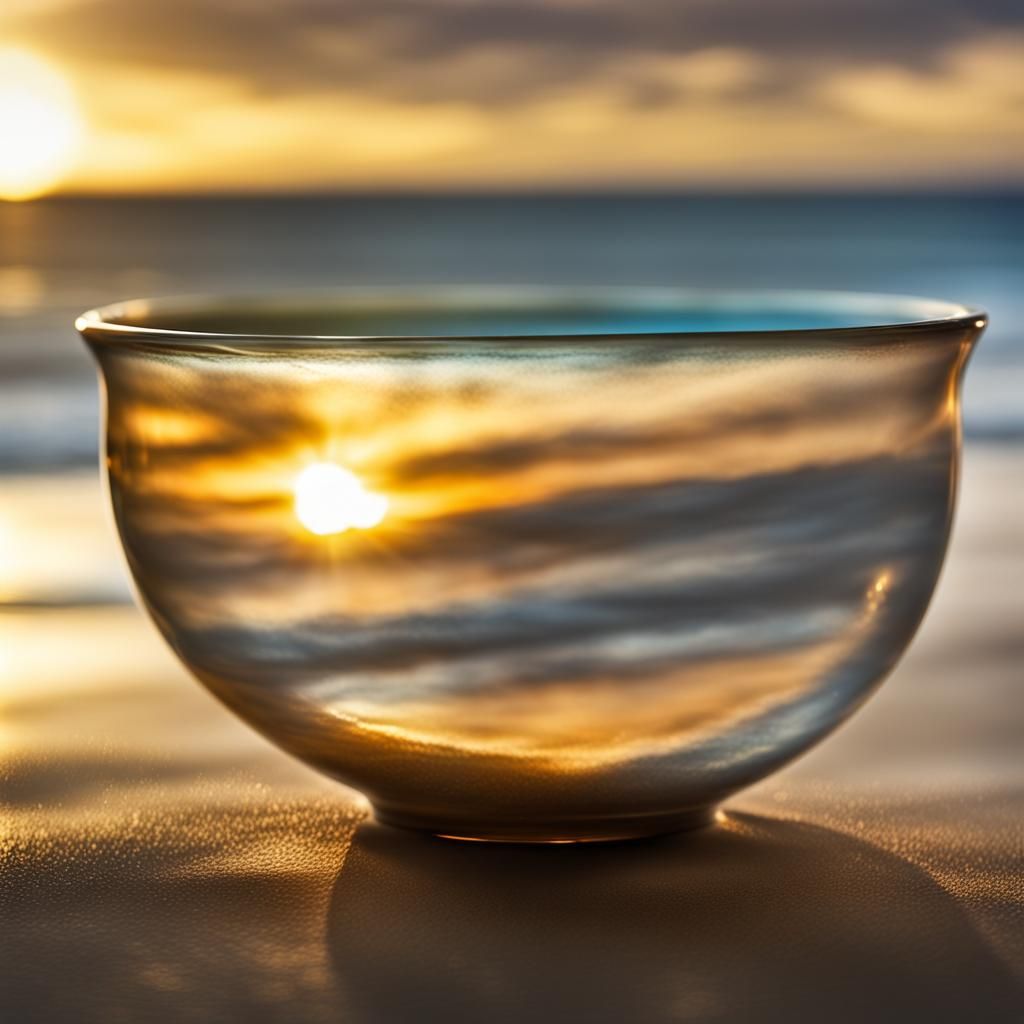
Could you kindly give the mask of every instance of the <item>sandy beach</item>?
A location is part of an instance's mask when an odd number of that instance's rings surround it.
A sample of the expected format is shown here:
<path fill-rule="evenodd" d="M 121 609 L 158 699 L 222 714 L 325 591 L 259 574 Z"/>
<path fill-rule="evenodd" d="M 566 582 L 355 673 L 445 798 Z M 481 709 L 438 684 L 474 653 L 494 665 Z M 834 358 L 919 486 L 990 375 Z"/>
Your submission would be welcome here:
<path fill-rule="evenodd" d="M 913 1011 L 937 1020 L 1012 1020 L 1024 980 L 1021 867 L 1024 812 L 1019 739 L 1024 722 L 1020 580 L 1024 571 L 1024 458 L 1014 446 L 976 445 L 968 448 L 955 538 L 934 603 L 913 648 L 878 694 L 828 742 L 778 775 L 729 801 L 718 827 L 697 836 L 642 844 L 622 858 L 587 850 L 458 849 L 367 823 L 362 798 L 300 767 L 242 726 L 188 677 L 129 599 L 95 478 L 4 480 L 5 543 L 25 564 L 20 601 L 0 614 L 4 676 L 0 773 L 4 788 L 2 988 L 19 1020 L 225 1019 L 386 1021 L 457 1010 L 517 1020 L 554 994 L 583 1019 L 612 1020 L 650 993 L 650 1019 L 743 1019 L 757 1007 L 766 1021 L 827 1009 L 832 1020 L 857 1020 L 884 995 L 887 1021 Z M 53 511 L 48 537 L 75 536 L 85 565 L 50 566 L 36 527 L 40 502 Z M 49 571 L 81 582 L 76 596 L 57 605 L 44 599 Z"/>

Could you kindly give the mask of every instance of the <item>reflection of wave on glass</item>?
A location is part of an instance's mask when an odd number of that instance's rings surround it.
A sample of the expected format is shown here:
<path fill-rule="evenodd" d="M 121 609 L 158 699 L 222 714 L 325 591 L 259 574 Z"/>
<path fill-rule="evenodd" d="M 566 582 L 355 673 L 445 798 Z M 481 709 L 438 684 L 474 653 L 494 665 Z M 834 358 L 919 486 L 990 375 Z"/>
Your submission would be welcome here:
<path fill-rule="evenodd" d="M 821 350 L 782 341 L 739 347 L 584 344 L 495 355 L 470 343 L 350 358 L 324 352 L 275 361 L 209 351 L 156 361 L 125 343 L 100 352 L 108 388 L 108 452 L 113 498 L 126 551 L 142 593 L 170 642 L 214 692 L 282 745 L 398 808 L 429 787 L 470 811 L 522 807 L 554 816 L 585 794 L 599 813 L 654 813 L 664 798 L 653 777 L 669 778 L 678 807 L 706 803 L 710 777 L 722 794 L 794 755 L 846 715 L 903 651 L 927 604 L 947 539 L 958 434 L 955 388 L 968 340 Z M 310 469 L 342 486 L 318 490 L 301 516 L 294 489 Z M 372 494 L 382 514 L 360 519 L 352 500 Z M 314 531 L 309 521 L 344 527 Z"/>

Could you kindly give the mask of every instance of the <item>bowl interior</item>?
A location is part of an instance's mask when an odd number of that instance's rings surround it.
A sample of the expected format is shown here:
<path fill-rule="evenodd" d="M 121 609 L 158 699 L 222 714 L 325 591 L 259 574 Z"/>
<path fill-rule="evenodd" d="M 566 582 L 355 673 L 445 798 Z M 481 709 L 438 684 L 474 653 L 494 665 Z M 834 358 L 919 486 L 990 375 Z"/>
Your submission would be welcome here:
<path fill-rule="evenodd" d="M 103 325 L 116 330 L 247 337 L 524 338 L 716 333 L 785 332 L 866 328 L 953 321 L 973 315 L 967 307 L 933 300 L 897 296 L 832 293 L 687 292 L 682 290 L 613 288 L 572 291 L 557 289 L 521 288 L 344 293 L 213 299 L 144 300 L 108 307 L 84 318 L 87 326 Z"/>

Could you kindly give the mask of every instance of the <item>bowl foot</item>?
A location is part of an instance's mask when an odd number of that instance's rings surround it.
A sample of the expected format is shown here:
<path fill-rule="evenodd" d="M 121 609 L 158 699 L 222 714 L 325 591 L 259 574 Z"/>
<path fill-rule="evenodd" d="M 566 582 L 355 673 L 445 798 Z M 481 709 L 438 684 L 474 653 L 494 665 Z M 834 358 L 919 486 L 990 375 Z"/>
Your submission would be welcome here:
<path fill-rule="evenodd" d="M 444 839 L 484 842 L 545 844 L 611 842 L 645 838 L 706 827 L 714 821 L 715 808 L 711 806 L 670 813 L 573 820 L 522 822 L 483 820 L 450 820 L 374 805 L 375 816 L 380 823 L 406 829 L 429 833 Z"/>

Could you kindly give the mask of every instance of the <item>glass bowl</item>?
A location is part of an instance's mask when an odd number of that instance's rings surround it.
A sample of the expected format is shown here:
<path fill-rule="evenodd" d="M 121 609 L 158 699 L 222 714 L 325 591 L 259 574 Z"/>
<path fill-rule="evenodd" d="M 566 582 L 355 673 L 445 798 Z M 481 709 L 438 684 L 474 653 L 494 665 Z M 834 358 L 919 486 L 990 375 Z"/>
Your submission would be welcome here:
<path fill-rule="evenodd" d="M 133 301 L 87 313 L 76 323 L 98 362 L 106 396 L 106 464 L 118 531 L 140 596 L 171 647 L 214 695 L 281 748 L 368 795 L 382 821 L 454 837 L 527 841 L 602 840 L 646 835 L 704 824 L 719 801 L 804 752 L 850 714 L 898 661 L 925 612 L 945 553 L 958 477 L 960 380 L 986 317 L 961 305 L 903 297 L 823 293 L 763 294 L 603 288 L 386 291 L 272 298 Z"/>

